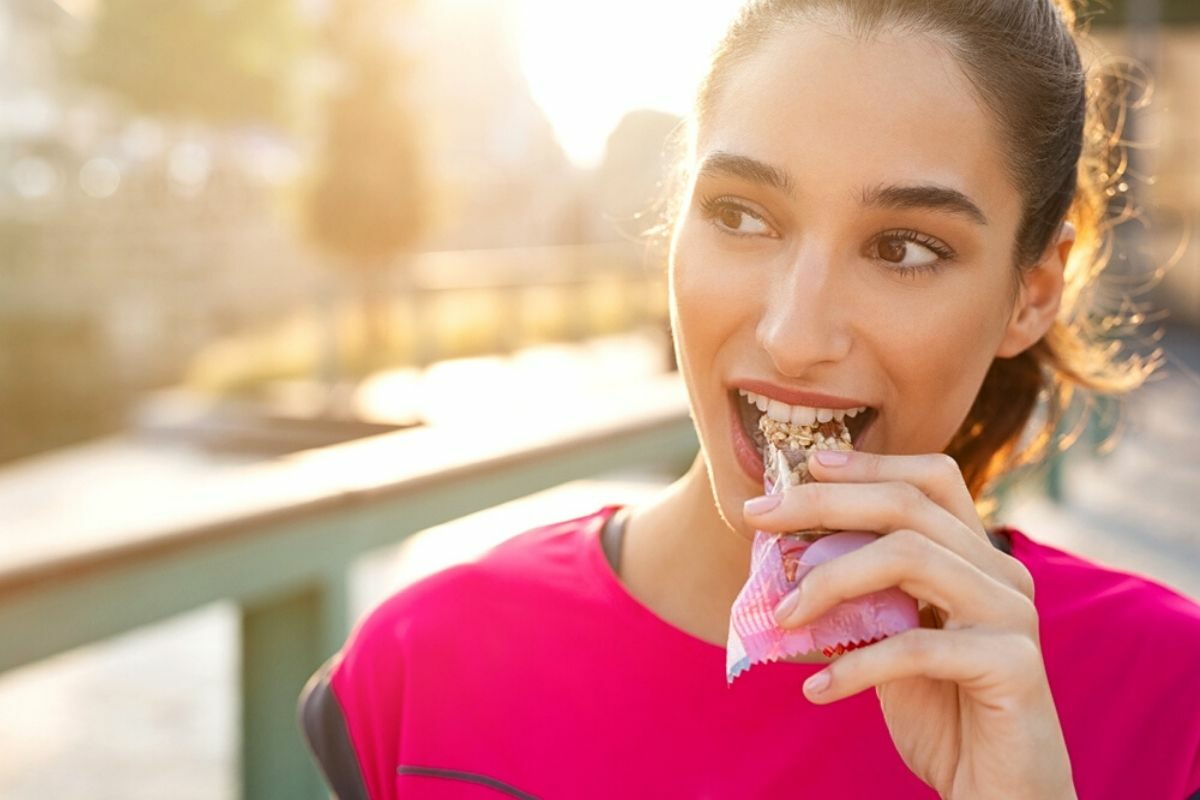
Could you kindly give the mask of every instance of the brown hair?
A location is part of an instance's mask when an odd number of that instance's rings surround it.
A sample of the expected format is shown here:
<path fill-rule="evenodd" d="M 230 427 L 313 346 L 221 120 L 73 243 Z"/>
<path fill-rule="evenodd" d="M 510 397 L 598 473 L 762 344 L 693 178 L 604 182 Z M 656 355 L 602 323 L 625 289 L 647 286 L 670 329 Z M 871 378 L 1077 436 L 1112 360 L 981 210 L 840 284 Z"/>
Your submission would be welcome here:
<path fill-rule="evenodd" d="M 972 497 L 978 501 L 994 480 L 1017 467 L 1041 461 L 1053 444 L 1064 450 L 1078 435 L 1079 424 L 1066 436 L 1055 437 L 1078 389 L 1088 402 L 1092 393 L 1123 393 L 1138 387 L 1159 364 L 1162 352 L 1117 359 L 1120 330 L 1140 317 L 1105 308 L 1095 280 L 1110 259 L 1112 228 L 1133 216 L 1128 202 L 1121 214 L 1109 214 L 1109 198 L 1127 189 L 1121 134 L 1126 108 L 1125 96 L 1115 90 L 1120 75 L 1099 70 L 1089 78 L 1082 65 L 1078 46 L 1088 40 L 1068 0 L 750 0 L 740 11 L 717 46 L 696 95 L 690 116 L 677 128 L 670 142 L 675 160 L 663 198 L 665 221 L 648 232 L 658 242 L 675 228 L 687 167 L 699 130 L 707 124 L 732 71 L 784 25 L 833 21 L 862 39 L 883 28 L 930 34 L 944 42 L 998 123 L 1010 178 L 1021 194 L 1024 208 L 1013 245 L 1014 291 L 1028 269 L 1051 247 L 1064 220 L 1072 222 L 1077 236 L 1066 265 L 1063 297 L 1059 317 L 1041 340 L 1016 357 L 994 359 L 967 416 L 945 450 L 960 466 Z M 1029 427 L 1040 400 L 1043 404 L 1041 419 Z"/>

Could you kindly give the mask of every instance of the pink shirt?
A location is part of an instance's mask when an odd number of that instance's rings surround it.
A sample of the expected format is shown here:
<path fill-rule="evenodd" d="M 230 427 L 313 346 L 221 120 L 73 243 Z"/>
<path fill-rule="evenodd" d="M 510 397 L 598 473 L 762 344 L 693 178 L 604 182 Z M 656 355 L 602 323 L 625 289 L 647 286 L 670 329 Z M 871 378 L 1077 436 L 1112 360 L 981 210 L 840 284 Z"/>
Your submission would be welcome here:
<path fill-rule="evenodd" d="M 319 763 L 343 799 L 536 797 L 545 799 L 882 797 L 937 798 L 936 793 L 906 769 L 890 738 L 874 690 L 819 707 L 806 700 L 799 687 L 821 664 L 774 663 L 756 666 L 727 686 L 724 649 L 673 627 L 631 597 L 604 558 L 598 532 L 619 506 L 611 505 L 584 517 L 534 529 L 506 541 L 476 561 L 441 571 L 395 593 L 359 623 L 343 649 L 311 679 L 300 704 L 303 724 Z M 1100 566 L 1007 529 L 1013 554 L 1033 572 L 1045 664 L 1068 746 L 1080 800 L 1183 800 L 1200 789 L 1200 605 L 1149 579 Z"/>

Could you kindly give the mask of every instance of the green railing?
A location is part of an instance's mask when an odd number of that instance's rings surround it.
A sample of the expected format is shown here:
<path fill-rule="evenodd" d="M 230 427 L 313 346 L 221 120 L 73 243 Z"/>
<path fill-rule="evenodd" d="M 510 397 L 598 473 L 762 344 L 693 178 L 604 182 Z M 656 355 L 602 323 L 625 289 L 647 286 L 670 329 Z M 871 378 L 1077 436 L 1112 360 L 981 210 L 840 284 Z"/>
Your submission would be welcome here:
<path fill-rule="evenodd" d="M 232 600 L 241 608 L 241 787 L 245 800 L 327 797 L 325 789 L 303 746 L 296 722 L 296 700 L 306 678 L 343 643 L 350 627 L 346 574 L 357 557 L 424 529 L 568 481 L 623 468 L 661 466 L 677 474 L 693 460 L 698 445 L 678 376 L 642 382 L 585 413 L 555 412 L 536 427 L 465 425 L 459 431 L 428 428 L 397 432 L 298 454 L 240 470 L 180 496 L 177 520 L 166 520 L 51 555 L 47 552 L 0 568 L 0 673 L 221 600 Z"/>

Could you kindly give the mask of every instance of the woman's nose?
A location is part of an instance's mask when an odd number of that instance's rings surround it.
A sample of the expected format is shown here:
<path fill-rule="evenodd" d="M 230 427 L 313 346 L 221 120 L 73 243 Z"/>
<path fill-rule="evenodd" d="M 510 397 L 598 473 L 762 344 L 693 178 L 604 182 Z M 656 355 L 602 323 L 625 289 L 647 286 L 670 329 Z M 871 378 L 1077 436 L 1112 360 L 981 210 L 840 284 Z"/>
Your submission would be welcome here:
<path fill-rule="evenodd" d="M 841 361 L 849 354 L 852 338 L 847 323 L 851 301 L 836 266 L 831 259 L 814 254 L 807 259 L 801 258 L 788 265 L 786 272 L 778 276 L 763 306 L 763 313 L 756 330 L 758 344 L 769 354 L 780 374 L 798 376 L 803 374 L 816 364 Z"/>

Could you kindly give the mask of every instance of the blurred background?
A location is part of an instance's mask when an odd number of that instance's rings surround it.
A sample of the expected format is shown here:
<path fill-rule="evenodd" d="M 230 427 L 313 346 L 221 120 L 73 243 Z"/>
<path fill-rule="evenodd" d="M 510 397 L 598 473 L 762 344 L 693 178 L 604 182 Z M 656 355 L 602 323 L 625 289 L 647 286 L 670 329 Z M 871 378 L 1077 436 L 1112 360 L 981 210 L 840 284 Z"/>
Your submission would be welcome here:
<path fill-rule="evenodd" d="M 0 0 L 0 798 L 205 798 L 322 796 L 295 732 L 292 705 L 301 682 L 337 647 L 358 615 L 404 583 L 533 526 L 648 497 L 684 469 L 696 447 L 670 351 L 663 250 L 647 240 L 671 154 L 669 137 L 736 2 L 491 0 Z M 1099 60 L 1130 65 L 1126 175 L 1112 201 L 1138 210 L 1118 227 L 1111 286 L 1137 328 L 1134 350 L 1162 349 L 1165 367 L 1123 407 L 1106 403 L 1082 415 L 1067 454 L 1002 486 L 1002 518 L 1049 542 L 1200 595 L 1200 249 L 1192 240 L 1200 210 L 1200 6 L 1191 0 L 1116 0 L 1088 5 Z"/>

